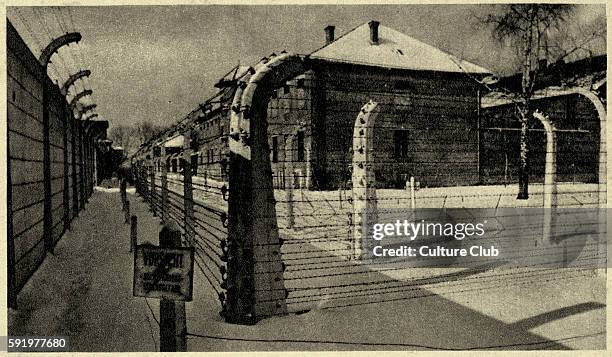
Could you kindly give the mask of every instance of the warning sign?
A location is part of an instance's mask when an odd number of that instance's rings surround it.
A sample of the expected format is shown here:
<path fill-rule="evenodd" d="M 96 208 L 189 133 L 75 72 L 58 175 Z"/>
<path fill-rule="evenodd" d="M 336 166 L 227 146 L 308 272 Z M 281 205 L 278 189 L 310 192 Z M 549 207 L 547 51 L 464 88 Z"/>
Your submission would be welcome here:
<path fill-rule="evenodd" d="M 150 245 L 137 245 L 134 257 L 134 272 L 133 295 L 154 298 L 161 298 L 184 301 L 192 301 L 194 257 L 194 247 L 175 247 L 169 248 Z"/>

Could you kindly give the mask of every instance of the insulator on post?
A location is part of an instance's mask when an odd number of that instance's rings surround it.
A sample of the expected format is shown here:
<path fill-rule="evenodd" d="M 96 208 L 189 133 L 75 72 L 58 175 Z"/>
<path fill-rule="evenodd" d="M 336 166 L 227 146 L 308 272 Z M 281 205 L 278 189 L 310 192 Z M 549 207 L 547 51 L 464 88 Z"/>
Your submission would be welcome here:
<path fill-rule="evenodd" d="M 224 199 L 225 199 L 225 196 L 228 190 L 225 184 L 220 188 L 220 190 L 222 194 Z M 223 212 L 222 215 L 225 215 L 225 212 Z"/>
<path fill-rule="evenodd" d="M 252 115 L 252 113 L 250 107 L 251 106 L 245 106 L 242 108 L 243 118 L 246 119 L 250 119 Z"/>

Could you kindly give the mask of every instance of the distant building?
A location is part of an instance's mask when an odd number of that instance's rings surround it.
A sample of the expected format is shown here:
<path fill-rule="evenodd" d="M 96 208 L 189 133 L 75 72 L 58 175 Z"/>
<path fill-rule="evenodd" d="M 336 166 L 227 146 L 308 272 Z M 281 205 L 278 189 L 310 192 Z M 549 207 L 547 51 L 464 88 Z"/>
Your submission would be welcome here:
<path fill-rule="evenodd" d="M 571 92 L 572 88 L 579 87 L 595 93 L 602 102 L 606 103 L 606 54 L 569 63 L 559 62 L 545 67 L 544 71 L 539 75 L 531 107 L 539 110 L 549 117 L 559 131 L 557 135 L 557 180 L 563 182 L 598 182 L 598 173 L 600 134 L 600 126 L 599 117 L 592 102 L 583 96 Z M 520 123 L 516 114 L 516 106 L 501 91 L 489 93 L 482 99 L 483 112 L 481 121 L 482 135 L 481 160 L 481 175 L 484 183 L 510 183 L 518 181 L 519 143 L 519 133 Z M 545 151 L 545 135 L 540 125 L 534 121 L 534 129 L 529 134 L 529 162 L 530 182 L 543 182 Z M 498 87 L 517 94 L 521 87 L 521 74 L 516 74 L 500 80 Z"/>

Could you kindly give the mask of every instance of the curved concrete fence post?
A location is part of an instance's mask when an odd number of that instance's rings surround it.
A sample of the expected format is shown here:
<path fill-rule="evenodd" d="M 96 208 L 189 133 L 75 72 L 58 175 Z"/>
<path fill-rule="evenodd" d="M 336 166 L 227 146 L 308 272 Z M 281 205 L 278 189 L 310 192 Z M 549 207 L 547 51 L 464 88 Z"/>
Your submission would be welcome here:
<path fill-rule="evenodd" d="M 598 206 L 603 208 L 607 206 L 607 147 L 606 143 L 607 133 L 607 115 L 605 106 L 596 94 L 584 88 L 577 87 L 569 89 L 569 92 L 581 95 L 588 99 L 594 106 L 598 116 L 600 125 L 599 144 L 598 175 Z"/>
<path fill-rule="evenodd" d="M 556 158 L 556 139 L 555 128 L 548 116 L 545 116 L 540 112 L 536 110 L 533 115 L 544 127 L 546 134 L 546 147 L 545 168 L 543 194 L 543 202 L 544 216 L 542 242 L 544 244 L 550 244 L 552 236 L 554 232 L 555 219 L 557 203 L 557 180 L 556 175 L 557 171 Z"/>
<path fill-rule="evenodd" d="M 583 88 L 578 87 L 571 90 L 585 97 L 593 104 L 598 115 L 600 124 L 598 170 L 598 203 L 599 213 L 598 217 L 599 221 L 599 232 L 597 244 L 597 265 L 596 274 L 605 275 L 607 266 L 607 234 L 608 230 L 607 209 L 607 141 L 607 115 L 605 106 L 597 95 L 593 92 Z"/>
<path fill-rule="evenodd" d="M 279 237 L 272 178 L 272 167 L 269 153 L 267 111 L 268 104 L 274 89 L 283 85 L 289 80 L 306 71 L 302 57 L 286 54 L 263 59 L 238 86 L 231 109 L 229 143 L 230 152 L 228 213 L 229 213 L 226 294 L 222 312 L 227 322 L 246 324 L 252 324 L 265 317 L 287 313 L 286 300 L 286 291 L 283 278 L 283 265 L 281 257 L 281 241 Z"/>
<path fill-rule="evenodd" d="M 90 70 L 81 70 L 69 76 L 69 78 L 65 81 L 60 90 L 60 93 L 65 96 L 67 95 L 69 91 L 71 86 L 79 79 L 86 77 L 88 77 L 92 74 Z"/>
<path fill-rule="evenodd" d="M 39 58 L 39 62 L 46 68 L 51 61 L 51 57 L 63 46 L 67 46 L 71 43 L 77 43 L 83 38 L 79 32 L 73 32 L 71 33 L 67 33 L 52 40 L 41 52 Z"/>
<path fill-rule="evenodd" d="M 378 103 L 371 101 L 363 106 L 355 122 L 353 140 L 352 196 L 353 200 L 353 258 L 360 259 L 365 256 L 362 241 L 368 237 L 364 237 L 362 229 L 364 225 L 377 220 L 377 205 L 375 171 L 374 173 L 373 143 L 374 125 L 380 110 Z"/>
<path fill-rule="evenodd" d="M 607 239 L 606 232 L 608 232 L 607 221 L 607 152 L 607 115 L 605 106 L 597 95 L 593 92 L 584 88 L 577 87 L 569 89 L 569 92 L 581 95 L 588 99 L 593 105 L 599 118 L 600 127 L 599 128 L 599 147 L 598 170 L 598 204 L 599 212 L 598 216 L 599 222 L 599 230 L 597 245 L 597 265 L 596 274 L 605 275 L 607 264 Z"/>

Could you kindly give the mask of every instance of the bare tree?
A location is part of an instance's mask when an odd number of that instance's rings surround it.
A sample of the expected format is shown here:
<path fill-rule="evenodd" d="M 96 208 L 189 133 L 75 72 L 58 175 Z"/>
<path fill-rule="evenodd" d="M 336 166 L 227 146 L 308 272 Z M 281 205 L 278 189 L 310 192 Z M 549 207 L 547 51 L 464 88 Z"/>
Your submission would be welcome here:
<path fill-rule="evenodd" d="M 506 43 L 515 48 L 520 64 L 521 81 L 520 92 L 511 94 L 521 126 L 520 134 L 519 189 L 517 199 L 527 199 L 529 182 L 528 167 L 528 136 L 529 124 L 533 111 L 531 101 L 534 94 L 539 73 L 545 69 L 542 65 L 546 63 L 556 63 L 569 57 L 575 56 L 584 51 L 589 49 L 589 45 L 592 41 L 605 37 L 605 21 L 603 27 L 598 22 L 588 29 L 580 29 L 578 36 L 569 37 L 566 28 L 567 20 L 574 10 L 575 5 L 535 4 L 512 4 L 503 6 L 503 11 L 496 14 L 491 14 L 481 20 L 492 27 L 494 37 L 502 43 Z"/>
<path fill-rule="evenodd" d="M 136 134 L 140 140 L 139 144 L 144 143 L 148 141 L 166 129 L 166 127 L 161 125 L 155 125 L 148 121 L 140 121 L 136 126 Z"/>
<path fill-rule="evenodd" d="M 121 146 L 123 149 L 126 156 L 134 152 L 140 144 L 138 139 L 136 135 L 136 129 L 134 126 L 126 125 L 113 125 L 109 132 L 109 139 L 113 141 L 116 146 Z"/>
<path fill-rule="evenodd" d="M 165 130 L 165 127 L 161 125 L 156 125 L 146 121 L 142 121 L 135 124 L 129 125 L 116 125 L 111 128 L 109 134 L 109 139 L 113 141 L 117 145 L 121 146 L 124 150 L 126 157 L 128 157 L 137 151 L 140 145 L 146 142 L 164 130 Z"/>

